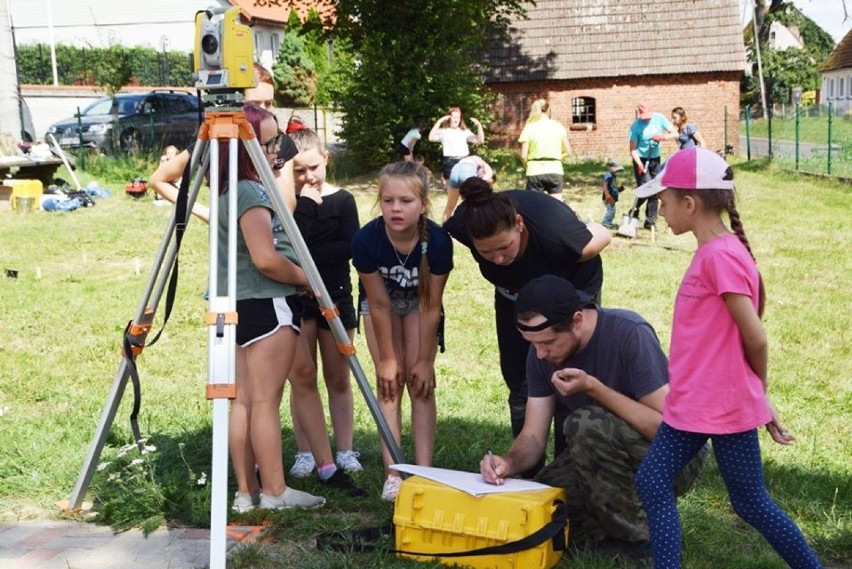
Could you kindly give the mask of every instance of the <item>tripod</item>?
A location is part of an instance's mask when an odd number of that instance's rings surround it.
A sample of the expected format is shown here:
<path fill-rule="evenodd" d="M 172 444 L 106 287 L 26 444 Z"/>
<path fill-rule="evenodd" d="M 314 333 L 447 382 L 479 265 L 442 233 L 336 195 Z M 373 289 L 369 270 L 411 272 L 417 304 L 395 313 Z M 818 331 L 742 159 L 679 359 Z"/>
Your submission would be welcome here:
<path fill-rule="evenodd" d="M 209 235 L 209 305 L 206 321 L 208 328 L 208 377 L 206 397 L 213 402 L 213 439 L 211 477 L 211 501 L 210 568 L 224 568 L 226 547 L 229 400 L 236 398 L 235 371 L 236 348 L 235 337 L 237 318 L 236 310 L 237 174 L 238 141 L 242 141 L 265 188 L 277 218 L 282 224 L 337 344 L 338 350 L 346 358 L 383 439 L 395 462 L 404 462 L 402 455 L 379 408 L 351 341 L 321 278 L 293 217 L 278 190 L 273 172 L 239 103 L 239 96 L 217 95 L 215 101 L 235 101 L 235 106 L 216 107 L 206 113 L 190 162 L 190 184 L 186 204 L 175 208 L 157 254 L 136 315 L 125 331 L 121 362 L 117 371 L 96 431 L 68 504 L 69 509 L 80 509 L 129 378 L 136 375 L 134 358 L 141 353 L 171 272 L 176 270 L 181 233 L 188 222 L 205 173 L 208 174 L 211 193 Z M 227 292 L 218 290 L 218 204 L 219 186 L 225 181 L 228 185 L 228 226 Z M 219 180 L 219 140 L 228 140 L 229 181 Z M 172 295 L 175 282 L 173 278 L 169 287 Z M 138 431 L 134 426 L 134 435 L 139 439 Z"/>

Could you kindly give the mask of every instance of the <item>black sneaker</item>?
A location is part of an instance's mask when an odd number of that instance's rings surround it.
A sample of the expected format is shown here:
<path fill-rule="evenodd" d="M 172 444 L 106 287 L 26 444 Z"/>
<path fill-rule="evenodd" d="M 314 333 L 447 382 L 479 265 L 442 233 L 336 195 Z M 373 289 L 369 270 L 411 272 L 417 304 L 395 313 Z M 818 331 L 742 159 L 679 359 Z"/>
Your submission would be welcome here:
<path fill-rule="evenodd" d="M 350 496 L 362 498 L 368 496 L 367 492 L 357 486 L 350 476 L 341 468 L 337 468 L 333 475 L 329 478 L 325 480 L 320 479 L 320 483 L 327 486 L 345 491 Z"/>
<path fill-rule="evenodd" d="M 657 228 L 656 227 L 655 223 L 650 222 L 646 221 L 643 226 L 645 230 L 649 230 Z"/>

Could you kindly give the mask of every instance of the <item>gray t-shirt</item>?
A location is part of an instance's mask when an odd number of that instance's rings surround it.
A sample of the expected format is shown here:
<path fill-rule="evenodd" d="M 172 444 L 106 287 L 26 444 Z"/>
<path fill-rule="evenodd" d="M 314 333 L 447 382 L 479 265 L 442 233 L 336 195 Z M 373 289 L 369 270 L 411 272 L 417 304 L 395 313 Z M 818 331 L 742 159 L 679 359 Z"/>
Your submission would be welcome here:
<path fill-rule="evenodd" d="M 551 376 L 557 369 L 578 368 L 595 377 L 608 387 L 636 401 L 668 383 L 667 360 L 655 332 L 649 323 L 636 313 L 626 310 L 595 307 L 598 312 L 598 322 L 589 342 L 580 352 L 558 367 L 536 357 L 535 348 L 531 346 L 527 359 L 526 370 L 529 397 L 542 397 L 556 395 L 559 402 L 571 411 L 587 405 L 596 404 L 592 398 L 584 394 L 561 397 L 551 383 Z"/>
<path fill-rule="evenodd" d="M 294 294 L 300 290 L 296 286 L 279 282 L 264 275 L 252 262 L 242 231 L 237 232 L 237 256 L 236 260 L 237 280 L 236 300 L 285 297 Z M 248 180 L 240 180 L 238 184 L 237 193 L 238 220 L 248 210 L 255 207 L 264 207 L 272 214 L 269 219 L 272 229 L 272 233 L 275 249 L 283 256 L 299 264 L 289 238 L 286 234 L 282 225 L 275 215 L 266 191 L 261 184 Z M 228 207 L 229 193 L 218 196 L 218 217 L 219 231 L 218 254 L 218 295 L 227 295 L 227 241 Z"/>

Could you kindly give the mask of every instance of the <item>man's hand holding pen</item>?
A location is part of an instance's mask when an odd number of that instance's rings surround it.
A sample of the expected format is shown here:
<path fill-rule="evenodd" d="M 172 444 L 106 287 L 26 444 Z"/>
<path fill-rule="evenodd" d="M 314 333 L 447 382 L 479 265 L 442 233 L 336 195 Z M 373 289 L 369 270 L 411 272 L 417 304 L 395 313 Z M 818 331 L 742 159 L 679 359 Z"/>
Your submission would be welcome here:
<path fill-rule="evenodd" d="M 506 474 L 509 472 L 509 463 L 502 457 L 493 455 L 490 449 L 480 462 L 480 471 L 484 481 L 489 484 L 502 485 L 505 481 Z"/>

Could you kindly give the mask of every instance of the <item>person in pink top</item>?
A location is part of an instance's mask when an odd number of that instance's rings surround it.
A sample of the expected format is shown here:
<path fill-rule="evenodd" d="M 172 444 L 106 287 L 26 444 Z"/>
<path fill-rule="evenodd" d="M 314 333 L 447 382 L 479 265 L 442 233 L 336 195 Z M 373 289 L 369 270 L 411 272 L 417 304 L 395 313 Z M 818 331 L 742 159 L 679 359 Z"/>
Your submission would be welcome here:
<path fill-rule="evenodd" d="M 664 405 L 662 423 L 636 476 L 636 491 L 647 513 L 654 569 L 681 567 L 681 532 L 672 483 L 685 464 L 710 440 L 734 511 L 767 539 L 788 565 L 794 569 L 822 567 L 797 525 L 769 497 L 764 481 L 757 429 L 765 425 L 773 441 L 787 446 L 795 439 L 783 426 L 767 395 L 767 337 L 761 322 L 765 296 L 761 278 L 735 204 L 733 172 L 723 158 L 705 148 L 690 148 L 671 155 L 657 184 L 646 184 L 638 198 L 659 194 L 662 214 L 674 234 L 693 232 L 699 246 L 680 285 L 675 301 L 669 360 L 670 390 Z M 722 213 L 727 212 L 731 229 L 723 222 Z"/>

